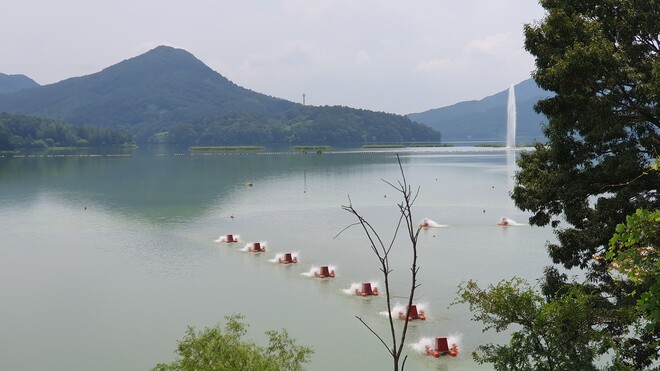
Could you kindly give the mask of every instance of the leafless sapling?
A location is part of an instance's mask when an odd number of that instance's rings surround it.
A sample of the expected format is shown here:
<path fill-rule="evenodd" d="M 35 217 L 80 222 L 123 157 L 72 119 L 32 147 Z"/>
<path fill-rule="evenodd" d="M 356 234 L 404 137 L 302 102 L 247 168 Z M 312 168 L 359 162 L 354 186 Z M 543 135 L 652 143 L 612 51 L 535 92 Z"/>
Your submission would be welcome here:
<path fill-rule="evenodd" d="M 397 159 L 401 174 L 401 179 L 395 183 L 382 180 L 400 194 L 403 199 L 397 205 L 399 209 L 399 218 L 390 241 L 384 242 L 379 233 L 353 206 L 349 195 L 348 199 L 349 205 L 342 205 L 342 209 L 347 211 L 357 218 L 357 222 L 350 225 L 343 229 L 337 236 L 346 230 L 354 226 L 358 226 L 362 228 L 372 250 L 378 259 L 384 280 L 391 341 L 391 345 L 359 316 L 355 317 L 376 336 L 386 348 L 392 357 L 394 371 L 404 370 L 407 354 L 401 361 L 408 327 L 408 321 L 404 321 L 400 333 L 397 332 L 392 312 L 392 302 L 393 296 L 390 286 L 390 282 L 392 270 L 390 266 L 390 253 L 403 223 L 405 225 L 407 234 L 406 238 L 409 239 L 412 257 L 412 262 L 410 268 L 410 283 L 405 318 L 409 318 L 415 295 L 415 291 L 420 285 L 417 280 L 417 275 L 419 268 L 417 264 L 418 258 L 418 252 L 417 248 L 418 238 L 421 228 L 413 222 L 412 207 L 419 193 L 419 186 L 414 193 L 407 181 L 399 155 L 397 153 Z"/>

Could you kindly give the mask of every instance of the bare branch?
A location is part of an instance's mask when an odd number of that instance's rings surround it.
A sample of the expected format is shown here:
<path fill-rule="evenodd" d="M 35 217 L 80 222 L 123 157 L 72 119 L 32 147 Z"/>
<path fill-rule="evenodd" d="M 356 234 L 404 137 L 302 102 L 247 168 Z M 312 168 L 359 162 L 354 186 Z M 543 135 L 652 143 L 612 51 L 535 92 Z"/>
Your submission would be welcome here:
<path fill-rule="evenodd" d="M 355 223 L 351 224 L 346 227 L 343 229 L 333 237 L 333 239 L 337 239 L 343 232 L 354 226 L 357 226 L 361 224 L 358 222 Z M 344 208 L 344 206 L 341 207 Z"/>
<path fill-rule="evenodd" d="M 372 225 L 355 210 L 349 196 L 349 205 L 341 208 L 356 217 L 358 221 L 348 226 L 338 233 L 336 237 L 351 227 L 360 225 L 381 265 L 380 270 L 383 274 L 391 339 L 391 346 L 378 334 L 360 317 L 356 316 L 359 321 L 372 332 L 388 350 L 392 358 L 395 371 L 399 371 L 399 363 L 402 355 L 409 323 L 408 321 L 404 321 L 403 328 L 398 336 L 397 334 L 392 311 L 392 298 L 403 298 L 407 299 L 406 319 L 410 316 L 410 311 L 415 295 L 415 291 L 420 285 L 417 281 L 417 275 L 419 271 L 417 264 L 418 256 L 417 243 L 421 227 L 415 225 L 412 214 L 412 206 L 421 192 L 419 186 L 413 194 L 412 188 L 408 185 L 400 158 L 397 153 L 397 159 L 401 174 L 401 179 L 394 183 L 385 180 L 381 180 L 402 195 L 402 201 L 397 204 L 400 214 L 392 237 L 387 246 L 383 242 L 379 234 Z M 412 261 L 410 269 L 410 290 L 406 297 L 393 296 L 390 290 L 390 275 L 392 271 L 389 266 L 389 255 L 398 237 L 399 230 L 404 223 L 412 249 Z M 405 355 L 400 370 L 404 369 L 407 358 Z"/>
<path fill-rule="evenodd" d="M 388 350 L 393 356 L 392 349 L 390 349 L 387 343 L 364 321 L 361 317 L 357 316 L 354 316 L 374 335 L 375 335 Z"/>

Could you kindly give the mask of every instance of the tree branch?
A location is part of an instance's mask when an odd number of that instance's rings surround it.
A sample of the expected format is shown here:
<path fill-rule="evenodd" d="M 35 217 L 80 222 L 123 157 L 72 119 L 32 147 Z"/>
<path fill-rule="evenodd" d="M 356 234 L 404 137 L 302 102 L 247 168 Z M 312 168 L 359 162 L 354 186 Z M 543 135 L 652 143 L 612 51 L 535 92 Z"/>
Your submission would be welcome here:
<path fill-rule="evenodd" d="M 388 352 L 393 356 L 392 349 L 390 349 L 387 343 L 365 322 L 364 321 L 361 317 L 357 316 L 354 316 L 374 335 L 375 335 L 388 350 Z"/>

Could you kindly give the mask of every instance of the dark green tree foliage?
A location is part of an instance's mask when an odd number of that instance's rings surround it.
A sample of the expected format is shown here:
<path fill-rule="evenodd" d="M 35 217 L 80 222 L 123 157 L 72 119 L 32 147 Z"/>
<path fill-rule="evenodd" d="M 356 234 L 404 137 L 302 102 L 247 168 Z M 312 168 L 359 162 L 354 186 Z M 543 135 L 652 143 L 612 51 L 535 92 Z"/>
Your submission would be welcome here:
<path fill-rule="evenodd" d="M 526 47 L 536 58 L 534 77 L 540 87 L 557 94 L 539 102 L 536 108 L 549 119 L 544 131 L 548 141 L 547 146 L 537 145 L 536 151 L 523 154 L 518 162 L 522 170 L 516 175 L 517 183 L 512 196 L 518 208 L 534 213 L 529 223 L 540 226 L 551 224 L 560 242 L 549 245 L 549 253 L 554 262 L 569 268 L 578 267 L 586 270 L 589 287 L 610 300 L 602 304 L 604 310 L 609 305 L 609 315 L 603 317 L 602 328 L 617 339 L 611 343 L 619 361 L 641 369 L 659 354 L 656 344 L 660 332 L 658 326 L 638 332 L 634 331 L 645 318 L 632 321 L 629 312 L 635 305 L 632 285 L 616 284 L 607 270 L 612 262 L 607 259 L 593 259 L 604 253 L 617 225 L 638 209 L 656 210 L 660 202 L 657 192 L 660 184 L 660 173 L 647 171 L 657 156 L 660 138 L 660 0 L 635 1 L 619 0 L 596 1 L 542 0 L 541 4 L 548 13 L 540 23 L 525 26 Z"/>
<path fill-rule="evenodd" d="M 474 319 L 485 324 L 484 330 L 505 331 L 513 331 L 508 345 L 496 345 L 490 344 L 479 346 L 473 356 L 478 363 L 492 363 L 496 370 L 552 371 L 569 370 L 597 370 L 593 363 L 596 358 L 606 352 L 607 348 L 601 345 L 608 336 L 597 328 L 598 322 L 596 318 L 604 312 L 594 303 L 605 299 L 588 293 L 579 285 L 565 287 L 551 302 L 537 293 L 522 279 L 516 278 L 481 289 L 474 280 L 463 283 L 459 288 L 459 297 L 453 304 L 468 303 Z"/>
<path fill-rule="evenodd" d="M 203 371 L 226 370 L 275 371 L 302 371 L 305 363 L 309 362 L 309 357 L 313 352 L 312 348 L 296 345 L 294 340 L 290 338 L 286 330 L 265 332 L 269 340 L 267 348 L 261 347 L 251 341 L 242 339 L 247 333 L 247 325 L 241 322 L 243 318 L 240 314 L 226 317 L 227 322 L 224 327 L 217 326 L 197 332 L 192 328 L 188 328 L 185 336 L 179 343 L 176 352 L 179 358 L 170 364 L 159 364 L 152 370 L 159 371 Z"/>
<path fill-rule="evenodd" d="M 17 148 L 42 148 L 56 146 L 81 147 L 115 146 L 133 143 L 132 135 L 124 131 L 88 126 L 76 126 L 58 121 L 27 116 L 18 116 L 0 112 L 0 150 L 13 150 Z"/>
<path fill-rule="evenodd" d="M 616 232 L 610 241 L 608 250 L 604 258 L 611 262 L 610 270 L 615 278 L 625 284 L 625 279 L 634 284 L 634 291 L 630 294 L 636 301 L 637 306 L 647 320 L 645 324 L 649 333 L 653 332 L 660 322 L 660 210 L 652 211 L 641 209 L 626 218 L 626 223 L 617 225 Z M 660 347 L 660 340 L 655 337 L 651 346 L 656 348 Z"/>
<path fill-rule="evenodd" d="M 526 48 L 536 56 L 537 66 L 534 76 L 541 86 L 558 94 L 554 97 L 540 101 L 536 107 L 550 119 L 544 131 L 549 139 L 548 146 L 523 156 L 518 181 L 513 197 L 519 207 L 535 213 L 531 221 L 538 226 L 552 222 L 557 227 L 561 215 L 572 227 L 559 232 L 561 245 L 551 247 L 551 254 L 555 262 L 564 264 L 568 267 L 589 265 L 593 254 L 602 250 L 614 231 L 614 226 L 638 208 L 657 206 L 660 201 L 648 191 L 656 189 L 660 179 L 657 173 L 641 177 L 657 154 L 660 143 L 660 107 L 658 101 L 660 94 L 660 21 L 659 1 L 542 1 L 549 14 L 541 24 L 526 27 Z"/>
<path fill-rule="evenodd" d="M 396 143 L 422 141 L 440 141 L 440 134 L 424 125 L 413 122 L 404 116 L 338 106 L 323 106 L 321 107 L 301 107 L 276 115 L 263 115 L 247 112 L 228 115 L 211 119 L 200 120 L 190 124 L 172 126 L 169 130 L 168 143 L 186 145 L 243 145 L 267 143 L 298 144 L 380 143 Z M 154 141 L 153 130 L 148 128 L 143 133 L 149 138 L 138 137 L 139 141 Z"/>
<path fill-rule="evenodd" d="M 4 124 L 0 122 L 0 151 L 11 151 L 15 149 L 15 147 L 13 143 L 12 142 L 12 135 L 10 131 L 6 128 Z"/>
<path fill-rule="evenodd" d="M 440 141 L 440 134 L 424 125 L 418 124 L 403 116 L 339 106 L 323 106 L 321 107 L 306 107 L 297 110 L 293 110 L 279 116 L 278 134 L 282 142 L 295 144 L 300 143 L 326 144 L 343 143 L 367 143 L 374 142 L 378 143 L 389 142 L 395 143 L 419 141 Z"/>

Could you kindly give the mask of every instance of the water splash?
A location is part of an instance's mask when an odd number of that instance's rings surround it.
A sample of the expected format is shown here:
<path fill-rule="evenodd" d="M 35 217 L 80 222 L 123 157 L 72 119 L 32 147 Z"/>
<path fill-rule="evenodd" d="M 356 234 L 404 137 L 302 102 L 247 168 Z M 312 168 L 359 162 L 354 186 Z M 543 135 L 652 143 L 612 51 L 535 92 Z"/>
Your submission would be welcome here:
<path fill-rule="evenodd" d="M 423 337 L 425 338 L 421 338 L 419 341 L 410 344 L 410 347 L 415 350 L 415 352 L 422 354 L 425 354 L 426 352 L 427 347 L 432 348 L 433 348 L 434 344 L 434 338 L 428 337 Z"/>
<path fill-rule="evenodd" d="M 406 307 L 408 305 L 403 305 L 399 303 L 396 303 L 392 309 L 392 316 L 396 318 L 401 313 L 405 314 L 407 312 Z M 413 305 L 416 305 L 418 312 L 423 312 L 428 318 L 428 304 L 426 303 L 413 303 Z M 381 315 L 388 316 L 388 312 L 386 311 L 382 311 L 384 312 L 380 312 Z"/>
<path fill-rule="evenodd" d="M 426 354 L 427 347 L 431 349 L 435 348 L 435 337 L 425 337 L 409 345 L 413 350 L 421 354 Z M 451 333 L 447 336 L 447 342 L 450 348 L 455 343 L 460 353 L 461 346 L 462 334 L 456 333 Z"/>
<path fill-rule="evenodd" d="M 516 152 L 512 150 L 506 151 L 507 169 L 507 187 L 509 192 L 512 192 L 514 190 L 515 182 L 516 160 Z"/>
<path fill-rule="evenodd" d="M 219 239 L 214 240 L 214 242 L 221 243 L 229 243 L 238 242 L 240 239 L 240 235 L 232 235 L 228 234 L 226 235 L 222 235 L 217 238 Z M 229 236 L 233 236 L 233 239 L 236 241 L 228 241 L 228 238 Z"/>
<path fill-rule="evenodd" d="M 256 243 L 247 243 L 243 248 L 239 249 L 240 251 L 247 252 L 252 252 L 251 250 L 253 246 Z M 263 250 L 259 252 L 265 252 L 267 244 L 266 241 L 260 241 L 262 242 L 258 242 Z"/>
<path fill-rule="evenodd" d="M 460 333 L 451 333 L 446 337 L 448 338 L 448 342 L 450 345 L 455 344 L 458 346 L 459 350 L 461 349 L 462 334 Z"/>
<path fill-rule="evenodd" d="M 527 224 L 525 223 L 519 223 L 512 219 L 507 217 L 503 217 L 497 224 L 499 226 L 505 227 L 510 226 L 527 226 Z"/>
<path fill-rule="evenodd" d="M 514 85 L 511 85 L 508 92 L 507 118 L 507 134 L 506 147 L 511 149 L 516 147 L 516 109 L 515 92 Z"/>
<path fill-rule="evenodd" d="M 448 227 L 448 225 L 442 224 L 440 224 L 430 219 L 426 218 L 424 218 L 422 222 L 421 222 L 419 226 L 422 228 L 437 228 Z"/>
<path fill-rule="evenodd" d="M 315 277 L 320 274 L 321 270 L 321 266 L 314 266 L 316 265 L 312 266 L 308 272 L 304 272 L 300 274 L 303 275 L 307 277 Z M 331 265 L 328 265 L 328 270 L 332 272 L 336 271 L 336 267 Z"/>
<path fill-rule="evenodd" d="M 355 295 L 356 290 L 361 290 L 362 288 L 362 283 L 352 283 L 350 287 L 347 289 L 342 289 L 342 293 L 343 292 L 348 295 Z M 366 281 L 371 284 L 372 290 L 377 289 L 379 289 L 379 282 L 377 281 Z"/>
<path fill-rule="evenodd" d="M 272 263 L 278 263 L 282 262 L 285 258 L 285 254 L 287 253 L 277 253 L 273 259 L 269 259 L 268 261 Z M 296 260 L 296 262 L 299 258 L 299 253 L 295 252 L 291 253 L 290 253 L 292 258 Z"/>

